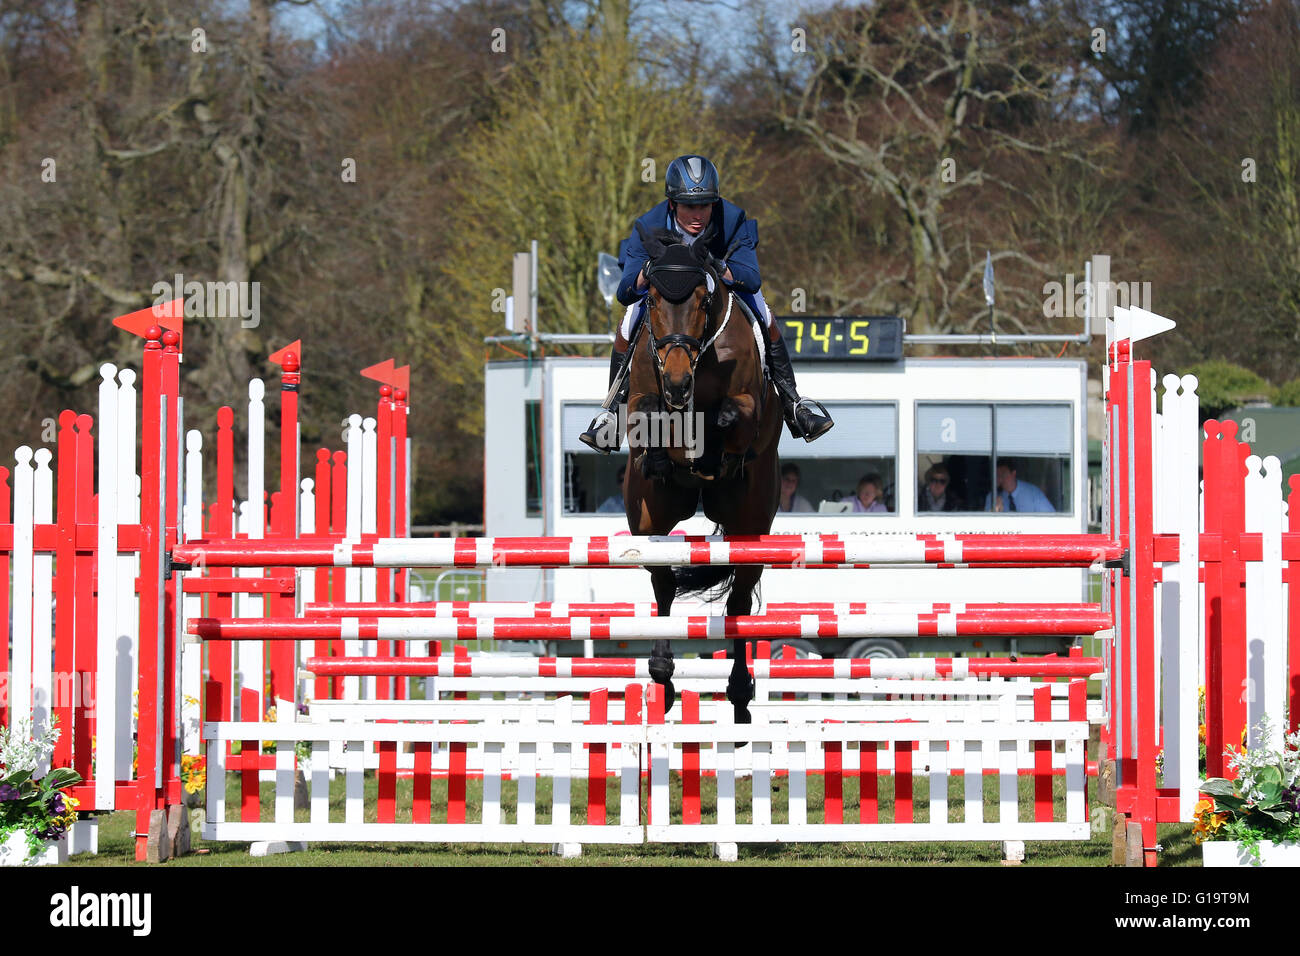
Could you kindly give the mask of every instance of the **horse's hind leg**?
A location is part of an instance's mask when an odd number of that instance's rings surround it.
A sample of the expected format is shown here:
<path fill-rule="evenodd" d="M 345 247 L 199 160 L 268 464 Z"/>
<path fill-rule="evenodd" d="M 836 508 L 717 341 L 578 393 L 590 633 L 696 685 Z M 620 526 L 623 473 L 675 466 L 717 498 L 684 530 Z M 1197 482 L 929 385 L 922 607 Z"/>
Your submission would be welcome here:
<path fill-rule="evenodd" d="M 670 640 L 655 640 L 648 662 L 648 670 L 653 680 L 664 687 L 664 710 L 666 714 L 671 709 L 675 701 L 675 689 L 671 679 L 674 672 L 674 663 Z M 672 569 L 667 567 L 656 567 L 650 569 L 659 617 L 669 615 L 675 592 L 675 580 Z"/>

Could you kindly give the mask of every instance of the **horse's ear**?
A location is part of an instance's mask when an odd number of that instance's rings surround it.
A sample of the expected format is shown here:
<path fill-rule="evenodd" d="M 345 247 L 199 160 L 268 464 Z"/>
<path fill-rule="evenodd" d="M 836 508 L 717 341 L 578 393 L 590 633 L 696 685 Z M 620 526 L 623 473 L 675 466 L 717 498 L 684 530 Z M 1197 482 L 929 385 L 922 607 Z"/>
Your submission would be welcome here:
<path fill-rule="evenodd" d="M 641 239 L 644 248 L 651 259 L 658 258 L 663 252 L 664 247 L 661 239 L 651 232 L 638 220 L 634 222 L 634 227 Z"/>

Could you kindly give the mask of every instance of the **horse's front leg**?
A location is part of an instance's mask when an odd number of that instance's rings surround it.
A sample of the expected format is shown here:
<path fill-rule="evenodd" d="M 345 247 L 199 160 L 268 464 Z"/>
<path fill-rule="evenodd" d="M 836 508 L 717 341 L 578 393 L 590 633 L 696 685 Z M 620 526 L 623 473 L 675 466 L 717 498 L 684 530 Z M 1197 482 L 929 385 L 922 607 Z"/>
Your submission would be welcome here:
<path fill-rule="evenodd" d="M 674 662 L 670 640 L 655 640 L 648 663 L 648 670 L 653 680 L 664 687 L 664 709 L 665 715 L 675 703 L 675 689 L 671 679 L 674 672 Z M 675 592 L 675 580 L 672 569 L 667 567 L 649 568 L 657 604 L 658 616 L 669 616 Z"/>
<path fill-rule="evenodd" d="M 749 706 L 755 695 L 755 684 L 747 666 L 745 642 L 740 639 L 735 639 L 731 653 L 733 664 L 728 683 L 727 698 L 733 703 L 735 722 L 740 725 L 752 722 Z M 737 567 L 731 593 L 727 601 L 726 613 L 730 616 L 748 615 L 751 611 L 753 592 L 762 571 L 762 567 L 743 566 Z"/>

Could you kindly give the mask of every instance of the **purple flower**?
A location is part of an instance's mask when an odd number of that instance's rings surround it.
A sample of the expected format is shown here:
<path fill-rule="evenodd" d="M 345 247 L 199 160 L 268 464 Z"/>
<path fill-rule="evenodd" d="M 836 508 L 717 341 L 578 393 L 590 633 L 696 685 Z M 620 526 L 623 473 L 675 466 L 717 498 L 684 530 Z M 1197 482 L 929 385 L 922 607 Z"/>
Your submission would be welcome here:
<path fill-rule="evenodd" d="M 60 814 L 65 811 L 65 804 L 62 792 L 56 792 L 50 801 L 50 808 L 53 813 Z"/>
<path fill-rule="evenodd" d="M 0 784 L 0 802 L 4 802 L 19 799 L 21 794 L 18 788 L 8 784 Z"/>
<path fill-rule="evenodd" d="M 56 839 L 64 833 L 67 828 L 65 824 L 61 822 L 54 822 L 46 829 L 38 834 L 38 837 L 43 840 L 52 840 Z"/>
<path fill-rule="evenodd" d="M 1300 814 L 1300 783 L 1289 788 L 1284 792 L 1283 801 L 1292 813 Z"/>

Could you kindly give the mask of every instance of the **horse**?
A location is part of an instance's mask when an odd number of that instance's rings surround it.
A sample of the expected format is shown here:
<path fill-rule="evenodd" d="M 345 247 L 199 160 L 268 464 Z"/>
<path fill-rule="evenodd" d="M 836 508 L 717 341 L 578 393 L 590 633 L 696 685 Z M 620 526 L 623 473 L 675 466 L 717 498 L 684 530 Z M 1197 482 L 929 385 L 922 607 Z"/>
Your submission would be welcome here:
<path fill-rule="evenodd" d="M 641 231 L 648 254 L 646 309 L 632 343 L 628 408 L 628 456 L 623 499 L 630 532 L 639 535 L 664 535 L 695 513 L 702 497 L 704 514 L 726 535 L 768 534 L 779 503 L 778 445 L 782 418 L 778 395 L 764 374 L 754 328 L 737 296 L 723 285 L 720 272 L 726 269 L 707 252 L 707 233 L 688 247 L 668 234 Z M 711 600 L 726 597 L 726 615 L 748 615 L 763 566 L 649 567 L 658 615 L 669 615 L 675 597 L 706 594 Z M 749 703 L 755 695 L 742 640 L 735 639 L 730 653 L 733 663 L 726 690 L 738 723 L 750 723 Z M 664 687 L 666 712 L 675 700 L 671 641 L 656 640 L 648 663 L 652 679 Z"/>

